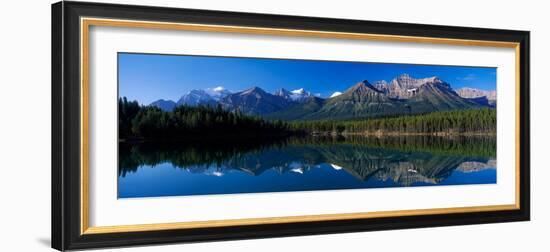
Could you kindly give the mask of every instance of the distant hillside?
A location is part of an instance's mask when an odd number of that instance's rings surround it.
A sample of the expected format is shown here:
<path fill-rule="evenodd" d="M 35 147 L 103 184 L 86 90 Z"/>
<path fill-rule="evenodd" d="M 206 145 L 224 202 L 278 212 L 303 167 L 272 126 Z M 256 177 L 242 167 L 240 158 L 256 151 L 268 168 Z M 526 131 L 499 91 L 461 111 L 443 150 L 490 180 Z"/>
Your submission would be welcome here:
<path fill-rule="evenodd" d="M 481 101 L 483 101 L 483 96 L 486 99 L 489 105 L 494 106 L 496 105 L 497 95 L 496 90 L 484 90 L 473 88 L 465 87 L 456 90 L 457 94 L 462 97 L 465 98 Z"/>
<path fill-rule="evenodd" d="M 316 97 L 310 97 L 306 99 L 301 103 L 297 103 L 293 104 L 286 109 L 282 110 L 264 116 L 269 119 L 300 120 L 308 117 L 312 114 L 318 111 L 323 107 L 325 103 L 325 99 L 320 98 Z"/>
<path fill-rule="evenodd" d="M 164 111 L 171 111 L 176 107 L 176 103 L 175 102 L 170 100 L 165 100 L 161 99 L 151 103 L 150 106 L 158 107 L 159 108 Z"/>
<path fill-rule="evenodd" d="M 292 102 L 282 97 L 271 94 L 258 87 L 254 87 L 244 91 L 232 94 L 223 98 L 218 102 L 226 109 L 232 111 L 239 111 L 246 114 L 259 115 L 264 115 L 288 108 L 292 103 Z"/>
<path fill-rule="evenodd" d="M 341 119 L 357 117 L 374 116 L 383 115 L 398 114 L 403 112 L 403 103 L 398 100 L 389 98 L 386 94 L 372 86 L 368 81 L 362 81 L 353 86 L 340 95 L 329 99 L 325 103 L 319 110 L 305 116 L 304 119 Z"/>

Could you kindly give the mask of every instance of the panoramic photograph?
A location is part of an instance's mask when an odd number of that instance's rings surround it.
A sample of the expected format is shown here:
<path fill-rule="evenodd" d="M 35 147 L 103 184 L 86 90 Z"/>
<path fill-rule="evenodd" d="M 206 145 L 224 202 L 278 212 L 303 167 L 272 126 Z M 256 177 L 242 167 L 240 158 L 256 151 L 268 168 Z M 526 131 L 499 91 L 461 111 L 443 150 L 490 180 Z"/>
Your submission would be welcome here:
<path fill-rule="evenodd" d="M 434 186 L 493 184 L 497 183 L 496 144 L 497 112 L 496 67 L 453 66 L 312 60 L 128 53 L 118 53 L 118 198 L 150 197 L 356 189 L 397 188 L 421 186 Z"/>

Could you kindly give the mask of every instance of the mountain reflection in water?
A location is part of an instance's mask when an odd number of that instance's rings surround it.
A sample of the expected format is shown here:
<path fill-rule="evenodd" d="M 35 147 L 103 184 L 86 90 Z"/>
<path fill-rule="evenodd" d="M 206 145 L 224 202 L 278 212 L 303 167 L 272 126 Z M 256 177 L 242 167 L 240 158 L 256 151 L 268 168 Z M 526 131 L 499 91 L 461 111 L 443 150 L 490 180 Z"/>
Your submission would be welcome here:
<path fill-rule="evenodd" d="M 346 189 L 438 185 L 479 184 L 496 183 L 496 139 L 492 137 L 437 137 L 419 136 L 397 137 L 308 137 L 258 142 L 234 143 L 209 142 L 169 143 L 141 143 L 133 144 L 121 143 L 119 147 L 118 198 L 194 195 L 268 192 Z"/>

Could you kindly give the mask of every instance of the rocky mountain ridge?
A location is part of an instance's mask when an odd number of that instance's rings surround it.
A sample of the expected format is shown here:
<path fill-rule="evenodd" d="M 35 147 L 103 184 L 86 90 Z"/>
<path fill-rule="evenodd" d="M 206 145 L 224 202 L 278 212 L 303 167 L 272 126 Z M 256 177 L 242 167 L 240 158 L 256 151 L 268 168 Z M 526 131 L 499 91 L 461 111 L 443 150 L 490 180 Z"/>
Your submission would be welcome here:
<path fill-rule="evenodd" d="M 473 99 L 477 99 L 477 100 L 485 98 L 489 104 L 494 105 L 496 105 L 497 95 L 496 90 L 485 90 L 473 88 L 465 87 L 461 88 L 456 90 L 456 91 L 458 95 L 464 98 Z"/>
<path fill-rule="evenodd" d="M 427 78 L 416 79 L 407 74 L 401 74 L 389 82 L 383 81 L 378 81 L 373 84 L 366 80 L 357 83 L 343 92 L 336 92 L 328 98 L 317 97 L 302 88 L 291 91 L 282 88 L 273 93 L 268 92 L 259 87 L 253 87 L 236 93 L 232 93 L 221 87 L 203 90 L 193 90 L 182 96 L 174 106 L 168 100 L 158 100 L 151 104 L 169 112 L 175 106 L 184 105 L 195 106 L 199 105 L 212 106 L 220 105 L 225 109 L 255 115 L 259 115 L 274 119 L 291 120 L 305 119 L 309 120 L 332 119 L 347 119 L 351 118 L 424 113 L 436 111 L 485 107 L 494 107 L 496 96 L 496 91 L 486 91 L 470 88 L 462 88 L 456 91 L 446 82 L 435 76 Z"/>

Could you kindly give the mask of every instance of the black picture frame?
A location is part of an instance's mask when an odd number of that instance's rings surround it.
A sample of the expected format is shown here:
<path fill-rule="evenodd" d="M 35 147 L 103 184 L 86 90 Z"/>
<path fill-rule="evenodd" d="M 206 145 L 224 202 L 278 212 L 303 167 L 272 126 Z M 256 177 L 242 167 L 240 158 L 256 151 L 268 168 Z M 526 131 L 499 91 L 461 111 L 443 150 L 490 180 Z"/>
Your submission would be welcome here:
<path fill-rule="evenodd" d="M 520 221 L 530 220 L 530 144 L 529 45 L 530 36 L 528 31 L 490 29 L 369 21 L 245 13 L 157 7 L 75 2 L 57 2 L 52 5 L 52 176 L 52 210 L 52 247 L 59 250 L 65 250 L 164 243 L 243 239 L 382 230 Z M 81 94 L 80 79 L 80 18 L 85 16 L 108 18 L 208 24 L 341 32 L 462 39 L 471 40 L 487 40 L 519 43 L 520 56 L 519 77 L 520 84 L 519 95 L 520 124 L 519 139 L 519 209 L 509 210 L 391 217 L 326 221 L 318 221 L 221 227 L 94 234 L 81 234 L 81 172 L 79 168 L 81 162 L 80 141 L 81 114 L 80 105 Z"/>

